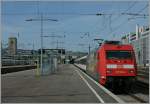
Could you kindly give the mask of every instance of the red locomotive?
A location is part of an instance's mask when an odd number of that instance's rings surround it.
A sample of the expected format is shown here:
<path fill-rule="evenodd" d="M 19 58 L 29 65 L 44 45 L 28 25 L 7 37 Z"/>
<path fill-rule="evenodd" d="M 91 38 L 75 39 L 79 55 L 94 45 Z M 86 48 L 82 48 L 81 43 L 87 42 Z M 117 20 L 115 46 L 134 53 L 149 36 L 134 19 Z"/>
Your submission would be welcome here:
<path fill-rule="evenodd" d="M 130 88 L 134 81 L 137 73 L 137 68 L 135 56 L 133 48 L 131 45 L 123 45 L 118 42 L 110 41 L 105 41 L 95 52 L 91 52 L 88 56 L 87 59 L 87 63 L 86 72 L 95 79 L 102 85 L 106 86 L 110 86 L 113 88 L 119 87 L 122 86 L 127 89 Z"/>

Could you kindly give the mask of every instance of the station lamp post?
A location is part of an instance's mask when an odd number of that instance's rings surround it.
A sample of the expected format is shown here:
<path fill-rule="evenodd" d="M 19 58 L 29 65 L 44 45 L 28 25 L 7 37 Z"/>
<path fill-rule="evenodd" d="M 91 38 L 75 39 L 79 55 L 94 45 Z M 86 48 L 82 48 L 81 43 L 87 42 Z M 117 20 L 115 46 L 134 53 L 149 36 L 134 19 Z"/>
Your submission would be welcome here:
<path fill-rule="evenodd" d="M 43 18 L 43 14 L 42 13 L 40 19 L 28 19 L 25 21 L 40 21 L 41 28 L 41 32 L 40 36 L 41 40 L 41 58 L 40 59 L 41 63 L 40 61 L 42 73 L 43 75 L 43 70 L 42 66 L 43 62 L 42 64 L 43 58 L 43 21 L 52 21 L 57 22 L 59 20 L 55 19 Z"/>

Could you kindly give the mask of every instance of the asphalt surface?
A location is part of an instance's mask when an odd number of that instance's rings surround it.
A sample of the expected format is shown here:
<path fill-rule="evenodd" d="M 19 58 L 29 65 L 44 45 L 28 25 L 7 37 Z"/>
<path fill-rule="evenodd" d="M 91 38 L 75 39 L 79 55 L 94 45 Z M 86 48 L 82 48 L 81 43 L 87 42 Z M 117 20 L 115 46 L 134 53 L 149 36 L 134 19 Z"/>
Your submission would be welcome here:
<path fill-rule="evenodd" d="M 12 73 L 6 74 L 1 76 L 2 88 L 2 94 L 1 92 L 2 99 L 2 103 L 98 103 L 100 102 L 91 90 L 86 84 L 75 70 L 78 69 L 72 65 L 60 65 L 58 71 L 52 74 L 44 76 L 38 77 L 35 76 L 35 70 L 30 70 Z"/>

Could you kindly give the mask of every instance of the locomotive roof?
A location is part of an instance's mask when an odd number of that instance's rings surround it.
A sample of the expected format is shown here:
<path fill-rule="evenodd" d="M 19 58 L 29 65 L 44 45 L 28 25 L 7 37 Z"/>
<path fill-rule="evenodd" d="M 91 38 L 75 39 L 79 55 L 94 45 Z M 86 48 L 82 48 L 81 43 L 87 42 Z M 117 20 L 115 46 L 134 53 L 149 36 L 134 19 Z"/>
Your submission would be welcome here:
<path fill-rule="evenodd" d="M 133 49 L 132 45 L 128 44 L 129 45 L 121 44 L 116 44 L 118 45 L 114 44 L 102 44 L 104 45 L 100 46 L 98 50 L 103 47 L 104 47 L 105 50 L 133 50 Z"/>
<path fill-rule="evenodd" d="M 128 44 L 123 44 L 119 41 L 107 41 L 109 40 L 105 41 L 101 44 L 100 45 L 100 46 L 92 50 L 90 53 L 95 53 L 101 49 L 103 47 L 107 50 L 114 50 L 119 49 L 119 48 L 123 50 L 133 50 L 133 48 L 131 44 L 126 45 Z M 119 47 L 123 47 L 121 48 Z"/>

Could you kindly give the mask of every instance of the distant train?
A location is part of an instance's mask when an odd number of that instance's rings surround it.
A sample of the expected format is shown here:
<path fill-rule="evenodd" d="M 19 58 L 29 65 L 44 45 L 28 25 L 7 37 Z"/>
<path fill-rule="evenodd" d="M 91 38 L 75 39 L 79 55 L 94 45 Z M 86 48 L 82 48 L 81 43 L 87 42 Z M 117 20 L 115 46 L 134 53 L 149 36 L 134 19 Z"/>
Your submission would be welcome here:
<path fill-rule="evenodd" d="M 119 88 L 117 87 L 124 88 L 127 90 L 129 90 L 134 83 L 137 73 L 137 67 L 136 63 L 135 54 L 132 46 L 130 45 L 123 45 L 118 42 L 114 41 L 105 41 L 97 50 L 92 52 L 87 56 L 86 60 L 86 73 L 93 77 L 96 80 L 102 85 L 109 87 L 111 86 L 114 89 Z M 83 58 L 84 60 L 85 62 L 85 58 Z"/>

